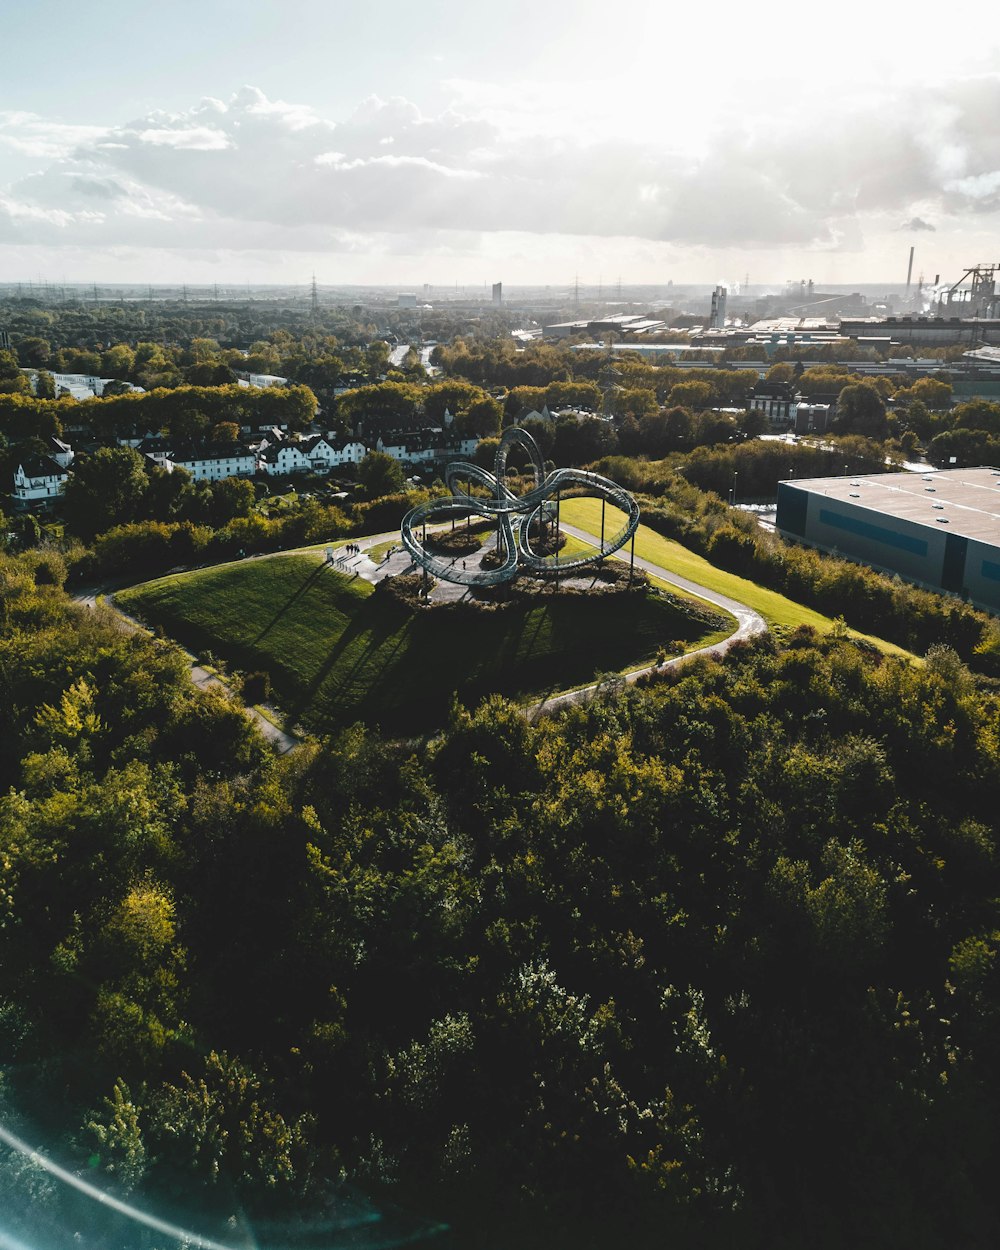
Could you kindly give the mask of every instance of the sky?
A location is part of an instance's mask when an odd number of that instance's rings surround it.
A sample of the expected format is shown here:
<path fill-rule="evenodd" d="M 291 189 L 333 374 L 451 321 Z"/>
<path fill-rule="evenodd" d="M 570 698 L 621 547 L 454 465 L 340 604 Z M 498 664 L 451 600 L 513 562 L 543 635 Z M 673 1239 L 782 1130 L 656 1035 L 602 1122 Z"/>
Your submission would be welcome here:
<path fill-rule="evenodd" d="M 954 13 L 843 0 L 835 5 L 686 4 L 641 0 L 617 7 L 603 0 L 360 2 L 333 0 L 177 0 L 169 6 L 41 0 L 6 8 L 0 29 L 0 282 L 279 283 L 434 285 L 473 284 L 724 283 L 902 283 L 915 244 L 914 279 L 956 281 L 967 266 L 1000 260 L 1000 26 L 986 0 L 970 0 Z"/>

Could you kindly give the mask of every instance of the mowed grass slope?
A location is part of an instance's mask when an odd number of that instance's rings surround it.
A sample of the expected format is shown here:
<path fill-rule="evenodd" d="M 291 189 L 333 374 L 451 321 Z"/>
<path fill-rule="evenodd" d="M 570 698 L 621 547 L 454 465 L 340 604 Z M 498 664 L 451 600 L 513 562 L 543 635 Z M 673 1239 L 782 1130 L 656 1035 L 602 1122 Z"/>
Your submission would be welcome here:
<path fill-rule="evenodd" d="M 836 625 L 832 618 L 745 578 L 724 571 L 682 545 L 640 524 L 635 541 L 635 555 L 656 564 L 660 567 L 754 608 L 772 625 L 791 627 L 809 625 L 825 633 Z M 561 512 L 565 522 L 593 534 L 600 535 L 601 511 L 600 499 L 572 498 L 561 501 Z M 911 653 L 882 639 L 850 630 L 852 636 L 870 641 L 885 652 L 913 659 Z M 624 513 L 608 505 L 606 517 L 606 533 L 612 534 L 625 523 Z"/>
<path fill-rule="evenodd" d="M 719 637 L 718 620 L 708 622 L 685 605 L 661 597 L 553 596 L 518 602 L 498 611 L 477 612 L 459 608 L 412 611 L 365 583 L 329 569 L 317 554 L 302 552 L 231 564 L 165 578 L 117 594 L 116 602 L 199 654 L 209 650 L 245 671 L 269 671 L 278 700 L 291 717 L 320 732 L 358 719 L 401 734 L 436 728 L 444 721 L 453 692 L 468 706 L 494 690 L 517 698 L 585 684 L 597 674 L 627 668 L 653 658 L 659 646 L 678 640 L 693 645 L 708 635 Z"/>

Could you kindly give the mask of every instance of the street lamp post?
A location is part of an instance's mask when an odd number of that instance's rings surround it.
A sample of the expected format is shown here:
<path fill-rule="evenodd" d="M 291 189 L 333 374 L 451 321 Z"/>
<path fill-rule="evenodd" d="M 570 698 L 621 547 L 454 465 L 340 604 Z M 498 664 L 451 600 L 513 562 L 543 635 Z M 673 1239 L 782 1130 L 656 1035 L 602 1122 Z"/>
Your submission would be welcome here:
<path fill-rule="evenodd" d="M 734 470 L 733 477 L 733 481 L 731 489 L 730 502 L 731 506 L 735 506 L 738 472 Z"/>

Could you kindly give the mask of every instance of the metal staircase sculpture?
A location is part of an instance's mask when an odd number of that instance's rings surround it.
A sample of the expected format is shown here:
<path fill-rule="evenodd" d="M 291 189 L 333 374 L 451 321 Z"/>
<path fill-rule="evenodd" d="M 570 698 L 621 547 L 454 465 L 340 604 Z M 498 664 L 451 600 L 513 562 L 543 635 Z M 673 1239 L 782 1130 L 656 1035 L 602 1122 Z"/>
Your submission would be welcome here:
<path fill-rule="evenodd" d="M 625 545 L 634 536 L 640 517 L 639 506 L 628 491 L 602 475 L 574 468 L 557 469 L 546 475 L 540 450 L 529 432 L 514 426 L 503 433 L 496 455 L 494 473 L 467 462 L 453 462 L 446 468 L 445 479 L 450 495 L 413 508 L 401 522 L 401 542 L 417 566 L 436 578 L 467 586 L 496 586 L 526 571 L 539 575 L 567 573 L 599 562 Z M 538 521 L 540 528 L 557 507 L 563 489 L 582 486 L 626 515 L 624 523 L 611 537 L 604 534 L 604 509 L 602 505 L 602 533 L 595 551 L 567 557 L 540 554 L 531 547 L 531 528 Z M 426 525 L 435 518 L 454 517 L 457 511 L 496 521 L 500 564 L 492 569 L 461 568 L 459 560 L 432 553 L 426 549 Z M 506 468 L 509 452 L 515 444 L 527 449 L 536 482 L 534 488 L 519 498 L 506 486 Z M 488 496 L 471 495 L 472 485 L 487 488 Z"/>

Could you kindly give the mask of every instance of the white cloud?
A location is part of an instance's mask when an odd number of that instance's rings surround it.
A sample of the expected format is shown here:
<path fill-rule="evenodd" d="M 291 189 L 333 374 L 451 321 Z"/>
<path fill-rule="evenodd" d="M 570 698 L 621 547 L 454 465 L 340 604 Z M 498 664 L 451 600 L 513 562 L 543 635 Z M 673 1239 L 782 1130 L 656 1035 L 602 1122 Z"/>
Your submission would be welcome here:
<path fill-rule="evenodd" d="M 212 151 L 221 150 L 231 146 L 230 138 L 221 130 L 202 126 L 179 129 L 167 128 L 154 128 L 137 131 L 137 137 L 142 143 L 196 151 Z M 120 150 L 127 150 L 127 145 L 114 145 Z"/>
<path fill-rule="evenodd" d="M 72 124 L 45 118 L 29 112 L 0 111 L 0 145 L 29 156 L 52 160 L 67 156 L 77 147 L 83 144 L 94 143 L 107 133 L 108 128 L 90 125 Z"/>
<path fill-rule="evenodd" d="M 59 238 L 75 246 L 302 251 L 397 252 L 420 239 L 430 255 L 446 255 L 452 239 L 463 256 L 500 237 L 539 238 L 541 255 L 575 238 L 579 247 L 611 250 L 611 240 L 627 240 L 635 256 L 647 245 L 663 263 L 663 248 L 718 250 L 860 252 L 901 229 L 898 222 L 976 223 L 980 229 L 1000 207 L 1000 133 L 992 122 L 1000 108 L 1000 77 L 986 74 L 972 80 L 906 88 L 891 101 L 877 91 L 835 110 L 789 108 L 779 119 L 700 126 L 697 113 L 678 113 L 656 142 L 631 133 L 627 101 L 594 101 L 623 119 L 616 136 L 587 128 L 577 101 L 554 82 L 524 83 L 518 88 L 451 82 L 453 104 L 431 116 L 406 99 L 369 96 L 342 120 L 325 119 L 307 105 L 271 99 L 247 86 L 226 101 L 206 96 L 186 112 L 155 112 L 118 127 L 73 127 L 23 113 L 0 114 L 0 144 L 34 146 L 48 166 L 8 187 L 0 202 L 0 236 L 45 245 Z"/>

